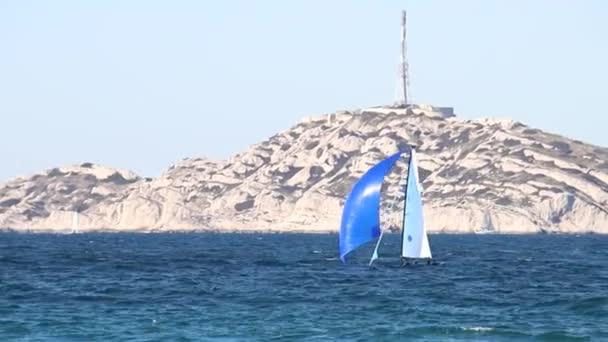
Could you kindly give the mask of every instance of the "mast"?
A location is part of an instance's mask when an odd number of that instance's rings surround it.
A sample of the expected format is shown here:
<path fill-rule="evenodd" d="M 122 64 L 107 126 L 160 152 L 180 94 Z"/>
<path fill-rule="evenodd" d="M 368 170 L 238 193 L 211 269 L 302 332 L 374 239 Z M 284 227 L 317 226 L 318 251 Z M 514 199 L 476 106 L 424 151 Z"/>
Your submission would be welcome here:
<path fill-rule="evenodd" d="M 401 250 L 400 255 L 402 258 L 403 254 L 403 243 L 405 236 L 405 227 L 406 213 L 407 197 L 407 193 L 408 187 L 410 183 L 409 175 L 409 171 L 412 166 L 413 152 L 413 148 L 411 148 L 410 153 L 410 157 L 408 163 L 408 170 L 406 174 L 406 183 L 404 189 L 404 200 L 403 215 L 401 241 Z"/>

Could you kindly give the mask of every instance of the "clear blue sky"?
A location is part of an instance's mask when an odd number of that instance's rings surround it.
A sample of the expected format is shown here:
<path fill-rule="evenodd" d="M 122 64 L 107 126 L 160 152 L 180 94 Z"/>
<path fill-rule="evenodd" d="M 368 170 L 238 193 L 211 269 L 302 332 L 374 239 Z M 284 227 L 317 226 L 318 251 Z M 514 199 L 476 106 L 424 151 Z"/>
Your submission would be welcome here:
<path fill-rule="evenodd" d="M 194 1 L 57 1 L 0 0 L 0 181 L 52 167 L 88 161 L 132 170 L 143 176 L 155 176 L 179 159 L 191 156 L 226 158 L 296 123 L 300 117 L 393 102 L 398 57 L 400 9 L 408 10 L 408 32 L 412 95 L 415 102 L 455 107 L 460 118 L 509 117 L 539 128 L 607 147 L 608 143 L 608 1 L 570 1 L 542 0 L 494 1 L 478 0 L 456 1 L 362 1 L 344 0 L 254 1 L 250 0 Z"/>

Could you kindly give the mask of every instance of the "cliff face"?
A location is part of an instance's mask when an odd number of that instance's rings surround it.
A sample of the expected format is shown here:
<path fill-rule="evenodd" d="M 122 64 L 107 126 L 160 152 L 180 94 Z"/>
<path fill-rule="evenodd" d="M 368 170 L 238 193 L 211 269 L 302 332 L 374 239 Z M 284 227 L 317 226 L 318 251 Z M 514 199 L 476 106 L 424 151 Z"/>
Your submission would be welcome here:
<path fill-rule="evenodd" d="M 608 150 L 537 130 L 516 122 L 485 119 L 463 121 L 428 111 L 384 108 L 373 108 L 352 113 L 344 112 L 306 120 L 227 160 L 187 159 L 171 167 L 156 179 L 142 179 L 131 173 L 88 164 L 55 169 L 29 177 L 21 177 L 0 186 L 0 227 L 21 230 L 69 231 L 73 211 L 80 211 L 80 230 L 131 230 L 150 231 L 206 229 L 230 230 L 338 231 L 344 199 L 357 178 L 376 162 L 410 144 L 417 145 L 421 182 L 424 189 L 425 218 L 429 231 L 475 232 L 589 232 L 608 233 Z M 404 172 L 404 162 L 400 162 L 389 177 L 382 206 L 387 214 L 381 218 L 387 227 L 396 228 L 401 218 L 399 182 Z"/>

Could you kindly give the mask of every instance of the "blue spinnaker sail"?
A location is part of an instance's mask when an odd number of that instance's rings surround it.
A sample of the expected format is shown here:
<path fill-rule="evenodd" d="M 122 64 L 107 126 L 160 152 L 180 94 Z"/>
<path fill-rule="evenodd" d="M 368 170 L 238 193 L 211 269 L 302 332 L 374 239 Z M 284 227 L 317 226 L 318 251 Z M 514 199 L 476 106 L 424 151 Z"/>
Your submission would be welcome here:
<path fill-rule="evenodd" d="M 354 186 L 345 203 L 342 219 L 340 233 L 340 258 L 345 263 L 347 254 L 362 245 L 374 239 L 379 237 L 381 232 L 379 215 L 380 203 L 380 191 L 385 176 L 399 158 L 402 153 L 397 153 L 380 162 L 366 172 Z"/>

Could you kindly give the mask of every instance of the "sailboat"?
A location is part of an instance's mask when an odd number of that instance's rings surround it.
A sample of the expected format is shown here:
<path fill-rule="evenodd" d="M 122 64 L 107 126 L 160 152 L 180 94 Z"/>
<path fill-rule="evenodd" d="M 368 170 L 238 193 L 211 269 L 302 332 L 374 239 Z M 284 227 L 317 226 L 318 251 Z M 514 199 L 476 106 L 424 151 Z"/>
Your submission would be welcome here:
<path fill-rule="evenodd" d="M 71 233 L 74 234 L 78 233 L 79 225 L 79 215 L 78 211 L 74 211 L 73 213 L 72 220 L 72 228 Z"/>
<path fill-rule="evenodd" d="M 370 267 L 378 257 L 378 251 L 383 234 L 380 224 L 380 205 L 382 184 L 385 178 L 404 152 L 399 152 L 381 161 L 368 170 L 354 185 L 344 205 L 340 233 L 339 244 L 340 258 L 345 264 L 348 253 L 377 238 L 375 249 L 369 263 Z M 432 256 L 423 217 L 421 189 L 419 179 L 415 148 L 410 146 L 406 184 L 404 188 L 404 203 L 401 240 L 401 260 L 416 259 L 426 259 L 430 260 Z"/>
<path fill-rule="evenodd" d="M 485 234 L 492 233 L 495 231 L 495 227 L 491 216 L 488 210 L 484 211 L 484 216 L 482 226 L 480 231 L 479 231 L 475 233 L 481 234 Z"/>

